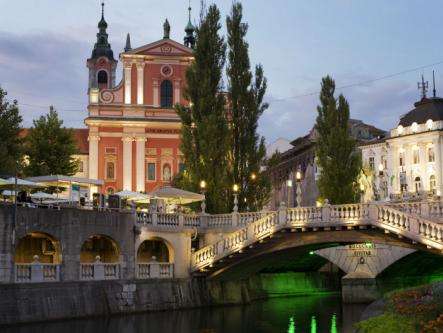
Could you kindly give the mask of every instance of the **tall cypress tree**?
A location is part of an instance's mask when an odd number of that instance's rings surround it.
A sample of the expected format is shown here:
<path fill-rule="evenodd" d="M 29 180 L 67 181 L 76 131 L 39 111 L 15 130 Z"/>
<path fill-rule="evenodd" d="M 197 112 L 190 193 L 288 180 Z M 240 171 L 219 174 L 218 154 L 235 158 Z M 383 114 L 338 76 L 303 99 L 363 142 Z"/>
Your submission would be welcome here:
<path fill-rule="evenodd" d="M 264 164 L 266 152 L 264 138 L 257 134 L 258 119 L 268 107 L 268 103 L 263 103 L 263 99 L 267 86 L 267 81 L 263 73 L 262 65 L 255 66 L 255 78 L 251 71 L 248 51 L 249 45 L 245 39 L 248 29 L 248 25 L 242 21 L 242 5 L 236 1 L 232 7 L 231 14 L 227 18 L 228 46 L 228 58 L 229 62 L 227 68 L 229 104 L 231 113 L 231 124 L 232 146 L 231 157 L 232 181 L 240 186 L 239 199 L 239 209 L 244 210 L 248 207 L 253 210 L 260 209 L 268 201 L 270 190 L 270 183 L 267 177 L 261 173 L 261 168 Z"/>
<path fill-rule="evenodd" d="M 7 93 L 0 88 L 0 167 L 0 174 L 9 175 L 15 174 L 17 165 L 22 154 L 22 141 L 19 135 L 21 128 L 22 117 L 20 115 L 16 99 L 11 103 L 6 100 Z"/>
<path fill-rule="evenodd" d="M 322 79 L 320 98 L 321 105 L 317 107 L 318 114 L 316 124 L 316 130 L 318 135 L 316 145 L 316 154 L 321 171 L 318 183 L 321 197 L 327 199 L 333 204 L 340 204 L 356 202 L 359 197 L 359 191 L 357 183 L 357 179 L 361 169 L 361 158 L 356 149 L 356 143 L 350 134 L 349 127 L 349 105 L 344 96 L 340 95 L 337 100 L 334 96 L 335 90 L 335 82 L 329 75 Z"/>
<path fill-rule="evenodd" d="M 184 155 L 184 161 L 186 165 L 186 170 L 177 180 L 178 185 L 189 190 L 198 191 L 200 181 L 204 180 L 207 184 L 207 211 L 213 213 L 229 212 L 230 202 L 228 195 L 230 187 L 228 176 L 229 129 L 225 109 L 225 97 L 222 92 L 223 86 L 222 75 L 225 62 L 226 45 L 224 39 L 220 35 L 220 13 L 216 5 L 211 5 L 207 10 L 202 6 L 199 25 L 196 30 L 196 44 L 194 52 L 194 61 L 188 68 L 186 74 L 187 86 L 184 92 L 185 98 L 191 102 L 190 107 L 177 106 L 177 110 L 182 122 L 182 129 L 181 134 L 182 138 L 181 149 Z"/>
<path fill-rule="evenodd" d="M 78 161 L 72 156 L 77 153 L 77 148 L 72 130 L 62 126 L 64 122 L 58 118 L 58 114 L 52 106 L 48 114 L 33 121 L 33 126 L 30 130 L 30 132 L 26 139 L 26 152 L 30 161 L 25 168 L 25 173 L 30 176 L 36 176 L 53 174 L 54 175 L 71 175 L 75 174 L 78 168 Z"/>

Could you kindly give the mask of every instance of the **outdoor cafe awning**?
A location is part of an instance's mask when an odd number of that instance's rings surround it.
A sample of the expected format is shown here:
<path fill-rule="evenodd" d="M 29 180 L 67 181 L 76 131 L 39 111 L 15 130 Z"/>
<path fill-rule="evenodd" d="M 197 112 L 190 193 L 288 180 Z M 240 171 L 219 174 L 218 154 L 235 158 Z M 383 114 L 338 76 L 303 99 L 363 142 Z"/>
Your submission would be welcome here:
<path fill-rule="evenodd" d="M 26 178 L 26 180 L 36 183 L 43 184 L 47 184 L 58 185 L 63 184 L 77 184 L 87 186 L 93 185 L 94 186 L 102 186 L 105 182 L 102 180 L 92 179 L 86 178 L 76 177 L 61 175 L 50 175 L 46 176 L 42 176 Z"/>
<path fill-rule="evenodd" d="M 169 186 L 165 186 L 150 193 L 151 197 L 163 199 L 168 203 L 173 204 L 186 204 L 194 202 L 197 202 L 205 200 L 205 196 L 201 194 L 183 190 Z"/>

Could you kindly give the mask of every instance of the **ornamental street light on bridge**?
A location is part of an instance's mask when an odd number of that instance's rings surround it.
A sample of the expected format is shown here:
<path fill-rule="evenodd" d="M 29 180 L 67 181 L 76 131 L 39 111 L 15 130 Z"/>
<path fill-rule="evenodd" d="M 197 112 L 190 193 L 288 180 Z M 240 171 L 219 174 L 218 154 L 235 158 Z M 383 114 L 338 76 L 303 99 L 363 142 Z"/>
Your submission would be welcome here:
<path fill-rule="evenodd" d="M 206 201 L 205 197 L 206 187 L 206 181 L 202 180 L 201 180 L 199 185 L 200 185 L 201 194 L 204 195 L 204 198 L 201 204 L 201 209 L 203 214 L 207 212 L 205 212 L 206 206 Z"/>
<path fill-rule="evenodd" d="M 238 211 L 238 196 L 239 186 L 238 184 L 234 184 L 233 186 L 234 198 L 234 205 L 233 212 L 237 213 Z"/>
<path fill-rule="evenodd" d="M 297 170 L 296 175 L 296 182 L 297 186 L 296 191 L 296 197 L 297 207 L 300 207 L 301 205 L 301 184 L 302 174 L 300 170 Z"/>
<path fill-rule="evenodd" d="M 291 200 L 290 195 L 291 197 L 292 188 L 293 184 L 292 179 L 288 179 L 286 182 L 287 188 L 287 206 L 288 208 L 291 207 Z"/>

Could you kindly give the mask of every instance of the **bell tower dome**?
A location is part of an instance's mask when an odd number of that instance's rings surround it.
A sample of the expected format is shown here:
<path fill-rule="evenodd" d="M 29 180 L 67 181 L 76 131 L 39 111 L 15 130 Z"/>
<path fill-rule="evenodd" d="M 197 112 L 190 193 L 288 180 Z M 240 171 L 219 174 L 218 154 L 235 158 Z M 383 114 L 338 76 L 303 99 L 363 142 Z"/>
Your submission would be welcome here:
<path fill-rule="evenodd" d="M 92 51 L 91 57 L 87 61 L 87 66 L 89 70 L 89 81 L 88 88 L 109 89 L 115 87 L 115 75 L 117 64 L 117 62 L 114 58 L 113 52 L 110 44 L 108 41 L 107 29 L 108 25 L 104 17 L 104 2 L 102 2 L 102 12 L 101 19 L 98 24 L 97 40 Z"/>

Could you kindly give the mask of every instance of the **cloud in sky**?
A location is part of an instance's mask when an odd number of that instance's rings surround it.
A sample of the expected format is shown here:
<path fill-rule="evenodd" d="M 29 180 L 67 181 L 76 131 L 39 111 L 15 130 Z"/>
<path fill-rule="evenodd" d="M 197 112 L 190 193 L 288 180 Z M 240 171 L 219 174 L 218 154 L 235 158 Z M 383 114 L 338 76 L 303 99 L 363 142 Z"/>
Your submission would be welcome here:
<path fill-rule="evenodd" d="M 380 0 L 349 4 L 340 1 L 322 2 L 285 1 L 286 6 L 276 6 L 273 2 L 262 0 L 244 0 L 245 18 L 251 26 L 248 35 L 252 63 L 262 63 L 269 82 L 266 99 L 271 105 L 260 121 L 259 131 L 264 135 L 269 143 L 280 137 L 291 139 L 307 133 L 314 124 L 318 99 L 317 95 L 295 98 L 290 97 L 318 91 L 322 75 L 331 73 L 339 86 L 369 80 L 394 72 L 441 60 L 442 48 L 435 37 L 441 18 L 438 10 L 423 12 L 412 8 L 423 8 L 419 0 L 411 0 L 408 5 Z M 8 2 L 5 11 L 17 14 L 0 20 L 0 83 L 9 93 L 9 97 L 19 99 L 26 127 L 39 115 L 46 113 L 49 105 L 55 105 L 68 126 L 81 127 L 86 114 L 87 70 L 85 63 L 90 54 L 94 42 L 99 12 L 99 5 L 88 0 L 68 1 L 39 0 L 26 2 Z M 106 13 L 111 43 L 116 57 L 123 47 L 126 32 L 130 32 L 135 47 L 161 38 L 161 27 L 166 13 L 171 22 L 173 38 L 180 41 L 187 18 L 185 5 L 181 2 L 155 0 L 148 6 L 143 0 L 129 0 L 130 6 L 126 2 L 110 2 Z M 400 115 L 410 110 L 417 99 L 416 82 L 420 73 L 414 73 L 371 84 L 346 89 L 342 91 L 351 104 L 351 116 L 384 129 L 395 127 Z M 215 1 L 221 7 L 223 19 L 229 11 L 230 1 Z M 409 22 L 423 22 L 424 32 L 411 26 Z M 429 0 L 435 8 L 443 7 L 439 1 Z M 438 75 L 437 84 L 443 81 L 443 75 Z M 196 10 L 198 1 L 193 0 L 193 5 Z M 22 24 L 16 25 L 16 15 Z M 121 66 L 116 76 L 121 78 Z M 132 8 L 146 8 L 136 12 Z"/>

